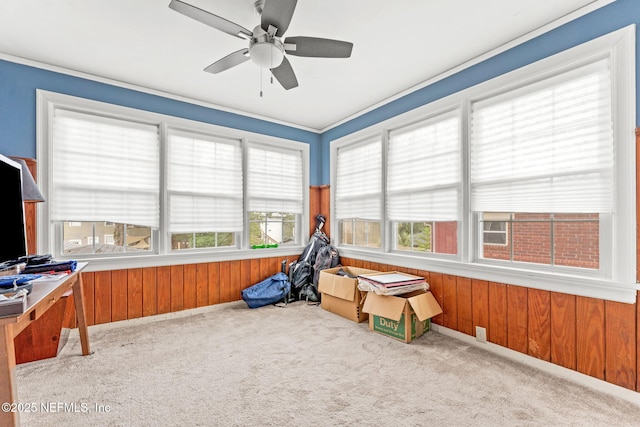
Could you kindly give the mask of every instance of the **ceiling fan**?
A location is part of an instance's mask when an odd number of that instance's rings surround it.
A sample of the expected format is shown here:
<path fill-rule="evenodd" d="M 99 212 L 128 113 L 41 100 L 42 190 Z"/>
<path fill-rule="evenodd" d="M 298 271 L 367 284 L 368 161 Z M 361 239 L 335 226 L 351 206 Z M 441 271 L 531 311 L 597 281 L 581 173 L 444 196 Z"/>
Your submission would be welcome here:
<path fill-rule="evenodd" d="M 353 43 L 330 39 L 301 36 L 282 38 L 290 23 L 298 0 L 259 0 L 254 3 L 254 7 L 261 17 L 261 22 L 251 31 L 241 26 L 209 12 L 179 0 L 172 0 L 169 7 L 182 14 L 233 36 L 249 41 L 249 46 L 234 52 L 206 67 L 205 71 L 216 74 L 250 60 L 262 68 L 267 68 L 283 87 L 287 90 L 297 87 L 298 82 L 292 67 L 285 54 L 304 57 L 341 58 L 347 58 L 351 56 Z"/>

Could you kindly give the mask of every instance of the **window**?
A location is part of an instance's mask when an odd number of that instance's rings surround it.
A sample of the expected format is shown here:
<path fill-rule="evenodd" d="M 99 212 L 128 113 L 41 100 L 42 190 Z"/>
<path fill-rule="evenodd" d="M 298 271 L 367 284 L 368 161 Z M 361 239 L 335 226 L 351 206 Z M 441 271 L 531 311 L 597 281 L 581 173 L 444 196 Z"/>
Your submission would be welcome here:
<path fill-rule="evenodd" d="M 426 252 L 433 252 L 434 247 L 433 240 L 433 223 L 425 222 L 397 222 L 394 231 L 396 236 L 395 243 L 396 244 L 395 249 L 403 251 Z"/>
<path fill-rule="evenodd" d="M 250 249 L 252 244 L 302 245 L 302 230 L 308 229 L 308 178 L 309 144 L 216 126 L 49 92 L 38 91 L 38 155 L 41 180 L 40 185 L 47 201 L 39 218 L 39 250 L 59 258 L 89 259 L 105 268 L 151 266 L 185 257 L 191 262 L 204 262 L 238 256 L 236 252 Z"/>
<path fill-rule="evenodd" d="M 402 127 L 389 132 L 387 155 L 387 182 L 386 199 L 387 219 L 391 222 L 394 235 L 395 249 L 401 251 L 425 252 L 457 254 L 457 229 L 461 184 L 461 140 L 459 111 L 441 114 L 418 124 Z M 434 229 L 438 229 L 439 239 L 434 241 L 433 236 Z"/>
<path fill-rule="evenodd" d="M 340 236 L 341 242 L 347 245 L 358 246 L 368 248 L 381 248 L 381 225 L 380 221 L 367 220 L 356 218 L 341 219 L 339 223 L 340 231 Z"/>
<path fill-rule="evenodd" d="M 167 157 L 167 196 L 169 220 L 168 230 L 171 240 L 171 250 L 178 250 L 236 246 L 238 236 L 243 230 L 243 197 L 242 150 L 240 141 L 221 137 L 169 129 Z"/>
<path fill-rule="evenodd" d="M 302 184 L 303 180 L 302 151 L 262 145 L 250 144 L 248 148 L 248 180 L 247 187 L 250 224 L 250 246 L 289 244 L 299 244 L 301 240 L 301 231 L 298 226 L 303 209 L 304 200 Z"/>
<path fill-rule="evenodd" d="M 634 30 L 631 26 L 576 47 L 331 142 L 333 217 L 341 226 L 337 244 L 344 256 L 478 279 L 624 302 L 636 302 L 635 102 L 633 77 L 635 73 Z M 380 242 L 370 245 L 371 220 L 376 224 Z M 377 160 L 378 147 L 387 155 Z M 380 176 L 368 169 L 375 163 Z M 367 213 L 363 212 L 368 203 L 374 207 Z"/>
<path fill-rule="evenodd" d="M 599 215 L 610 215 L 613 211 L 612 189 L 614 164 L 610 74 L 610 60 L 604 58 L 529 85 L 473 103 L 471 115 L 471 207 L 474 212 L 511 212 L 509 226 L 512 235 L 508 247 L 511 254 L 495 256 L 495 251 L 479 251 L 480 257 L 544 264 L 549 266 L 566 265 L 599 269 L 599 244 L 593 249 L 593 237 L 598 237 Z M 487 237 L 486 229 L 494 224 L 485 222 L 483 228 Z M 495 155 L 496 147 L 500 147 L 500 156 Z M 575 257 L 572 262 L 566 257 Z"/>
<path fill-rule="evenodd" d="M 533 263 L 555 266 L 576 267 L 598 270 L 600 265 L 599 215 L 595 214 L 581 214 L 517 213 L 507 214 L 506 221 L 496 221 L 496 216 L 504 216 L 505 214 L 484 213 L 482 254 L 484 258 Z"/>
<path fill-rule="evenodd" d="M 252 248 L 274 247 L 280 244 L 288 244 L 295 243 L 296 239 L 296 214 L 277 212 L 249 212 L 250 222 L 250 244 Z"/>
<path fill-rule="evenodd" d="M 61 255 L 72 257 L 85 256 L 93 254 L 136 253 L 148 252 L 151 248 L 151 228 L 100 221 L 88 222 L 64 222 L 62 226 L 63 234 Z M 101 235 L 105 236 L 101 245 L 100 242 Z"/>
<path fill-rule="evenodd" d="M 100 245 L 98 236 L 105 233 L 95 228 L 110 228 L 103 225 L 106 220 L 120 225 L 120 229 L 137 228 L 150 240 L 150 230 L 159 226 L 159 167 L 160 147 L 158 126 L 151 124 L 60 108 L 53 111 L 53 122 L 51 138 L 51 182 L 49 202 L 52 221 L 70 224 L 64 227 L 58 253 L 69 256 L 126 251 L 131 246 L 124 240 L 111 244 Z M 145 250 L 149 250 L 151 244 L 148 240 Z M 80 246 L 75 244 L 78 240 L 82 242 Z"/>
<path fill-rule="evenodd" d="M 489 252 L 488 245 L 494 245 L 507 246 L 509 236 L 508 229 L 508 224 L 511 218 L 511 214 L 499 213 L 491 213 L 485 212 L 482 216 L 482 223 L 484 251 L 486 256 Z"/>
<path fill-rule="evenodd" d="M 337 155 L 335 202 L 335 215 L 338 221 L 340 240 L 343 244 L 369 248 L 380 248 L 382 243 L 382 231 L 381 227 L 382 211 L 382 138 L 375 137 L 352 145 L 340 148 Z"/>

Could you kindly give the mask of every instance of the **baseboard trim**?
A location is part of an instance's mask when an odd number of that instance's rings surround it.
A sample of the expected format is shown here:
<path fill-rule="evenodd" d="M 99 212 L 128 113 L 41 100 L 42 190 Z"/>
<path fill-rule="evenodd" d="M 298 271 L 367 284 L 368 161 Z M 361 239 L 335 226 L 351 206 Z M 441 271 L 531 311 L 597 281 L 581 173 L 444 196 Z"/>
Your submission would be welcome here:
<path fill-rule="evenodd" d="M 226 305 L 238 304 L 241 303 L 247 305 L 241 300 L 225 303 L 221 303 L 200 307 L 180 310 L 175 312 L 161 313 L 137 318 L 127 319 L 105 323 L 92 325 L 88 327 L 89 331 L 100 330 L 102 331 L 116 329 L 126 327 L 134 327 L 139 325 L 163 321 L 165 320 L 181 318 L 193 316 L 204 313 L 219 310 Z M 73 328 L 76 333 L 78 328 Z"/>
<path fill-rule="evenodd" d="M 178 319 L 197 315 L 221 309 L 225 305 L 238 304 L 244 301 L 235 301 L 231 302 L 215 304 L 196 308 L 182 310 L 175 312 L 163 313 L 136 318 L 122 320 L 88 326 L 89 338 L 91 344 L 91 332 L 97 332 L 108 331 L 139 326 L 151 323 L 159 322 L 172 319 Z M 78 327 L 69 329 L 66 341 L 71 338 L 77 341 L 80 339 Z M 99 351 L 92 347 L 92 352 Z"/>
<path fill-rule="evenodd" d="M 550 374 L 598 391 L 606 393 L 613 396 L 630 402 L 640 407 L 640 393 L 625 388 L 581 373 L 507 348 L 490 342 L 479 342 L 472 336 L 432 323 L 431 328 L 433 331 L 451 337 L 509 359 L 540 370 Z"/>

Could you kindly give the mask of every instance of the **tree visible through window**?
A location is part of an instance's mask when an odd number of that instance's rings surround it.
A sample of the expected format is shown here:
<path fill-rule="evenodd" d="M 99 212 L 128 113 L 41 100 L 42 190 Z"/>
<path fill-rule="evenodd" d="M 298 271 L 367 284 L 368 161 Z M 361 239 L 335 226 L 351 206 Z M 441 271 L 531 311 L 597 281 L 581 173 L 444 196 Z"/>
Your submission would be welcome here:
<path fill-rule="evenodd" d="M 404 251 L 429 252 L 432 252 L 433 248 L 432 233 L 432 223 L 422 222 L 405 222 L 396 224 L 396 249 Z"/>
<path fill-rule="evenodd" d="M 203 233 L 195 233 L 171 234 L 171 246 L 172 250 L 200 248 L 231 247 L 235 245 L 235 233 L 226 233 L 207 232 Z"/>
<path fill-rule="evenodd" d="M 295 243 L 296 227 L 296 214 L 291 213 L 257 212 L 249 212 L 250 224 L 250 246 L 291 244 Z"/>

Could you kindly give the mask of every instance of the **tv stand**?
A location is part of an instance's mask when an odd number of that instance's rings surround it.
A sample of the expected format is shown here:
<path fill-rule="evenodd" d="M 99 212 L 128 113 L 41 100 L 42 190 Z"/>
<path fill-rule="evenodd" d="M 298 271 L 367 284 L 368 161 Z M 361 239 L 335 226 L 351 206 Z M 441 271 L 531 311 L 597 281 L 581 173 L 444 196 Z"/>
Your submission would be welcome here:
<path fill-rule="evenodd" d="M 88 329 L 85 314 L 85 305 L 83 293 L 81 270 L 86 267 L 87 263 L 78 263 L 75 271 L 57 280 L 48 280 L 34 283 L 33 289 L 27 298 L 27 308 L 22 314 L 15 316 L 0 318 L 0 385 L 0 402 L 9 404 L 18 403 L 17 388 L 15 371 L 16 365 L 14 338 L 29 325 L 40 317 L 71 289 L 73 293 L 82 352 L 85 356 L 91 353 L 89 343 Z M 0 426 L 19 426 L 19 411 L 0 411 Z M 28 401 L 23 398 L 23 402 Z"/>

